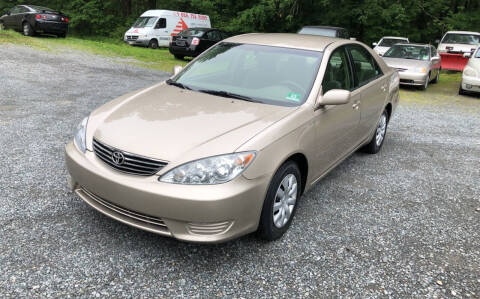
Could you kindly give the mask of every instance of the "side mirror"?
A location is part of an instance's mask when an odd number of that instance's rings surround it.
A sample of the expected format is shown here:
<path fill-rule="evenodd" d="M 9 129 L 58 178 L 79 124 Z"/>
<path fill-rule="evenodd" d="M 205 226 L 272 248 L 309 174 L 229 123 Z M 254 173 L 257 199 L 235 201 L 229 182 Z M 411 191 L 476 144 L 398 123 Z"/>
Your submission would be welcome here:
<path fill-rule="evenodd" d="M 434 41 L 436 42 L 434 43 L 439 44 L 440 42 L 440 40 L 438 39 Z"/>
<path fill-rule="evenodd" d="M 6 13 L 7 16 L 10 16 L 11 14 L 10 10 L 9 12 L 8 10 Z"/>
<path fill-rule="evenodd" d="M 341 105 L 349 103 L 351 95 L 350 91 L 346 90 L 338 89 L 332 89 L 327 92 L 322 96 L 320 95 L 317 100 L 316 106 L 317 108 L 321 106 L 330 105 Z"/>
<path fill-rule="evenodd" d="M 183 69 L 183 67 L 179 65 L 175 65 L 177 66 L 174 66 L 173 71 L 173 75 L 175 76 L 180 73 Z"/>
<path fill-rule="evenodd" d="M 466 58 L 471 58 L 472 53 L 467 52 L 463 54 L 463 57 Z"/>
<path fill-rule="evenodd" d="M 371 44 L 374 46 L 374 47 L 378 45 L 379 44 L 375 42 Z"/>

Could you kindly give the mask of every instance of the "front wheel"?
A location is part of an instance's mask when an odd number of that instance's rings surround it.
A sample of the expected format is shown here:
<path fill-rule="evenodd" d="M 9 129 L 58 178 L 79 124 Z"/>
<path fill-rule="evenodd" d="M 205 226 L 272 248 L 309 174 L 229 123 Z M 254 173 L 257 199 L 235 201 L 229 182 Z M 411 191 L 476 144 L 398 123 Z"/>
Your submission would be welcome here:
<path fill-rule="evenodd" d="M 374 154 L 378 153 L 383 145 L 387 130 L 388 122 L 388 114 L 386 110 L 384 110 L 381 116 L 376 129 L 374 135 L 369 143 L 363 147 L 363 151 L 370 154 Z"/>
<path fill-rule="evenodd" d="M 439 69 L 436 76 L 432 82 L 432 84 L 434 84 L 438 83 L 440 75 L 440 71 Z"/>
<path fill-rule="evenodd" d="M 430 75 L 431 74 L 427 75 L 424 85 L 422 86 L 421 87 L 422 90 L 427 90 L 428 84 L 429 86 Z"/>
<path fill-rule="evenodd" d="M 30 24 L 28 22 L 24 22 L 23 25 L 23 35 L 26 36 L 32 36 L 34 35 L 34 31 Z"/>
<path fill-rule="evenodd" d="M 158 46 L 158 41 L 154 39 L 152 39 L 149 43 L 148 47 L 152 49 L 157 49 L 159 45 Z"/>
<path fill-rule="evenodd" d="M 261 238 L 271 241 L 278 239 L 287 231 L 295 214 L 297 201 L 300 197 L 301 191 L 301 174 L 296 163 L 292 161 L 288 161 L 282 165 L 273 177 L 271 182 L 263 205 L 258 232 Z"/>

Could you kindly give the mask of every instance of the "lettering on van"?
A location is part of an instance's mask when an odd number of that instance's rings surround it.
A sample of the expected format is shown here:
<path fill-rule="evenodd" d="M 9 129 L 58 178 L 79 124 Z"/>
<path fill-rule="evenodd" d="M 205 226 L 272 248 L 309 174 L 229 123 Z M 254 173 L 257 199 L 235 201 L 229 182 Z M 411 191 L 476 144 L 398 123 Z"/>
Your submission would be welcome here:
<path fill-rule="evenodd" d="M 178 17 L 191 19 L 198 20 L 196 19 L 205 21 L 208 20 L 209 17 L 207 15 L 203 15 L 191 13 L 181 12 L 175 12 L 175 14 L 174 15 Z"/>

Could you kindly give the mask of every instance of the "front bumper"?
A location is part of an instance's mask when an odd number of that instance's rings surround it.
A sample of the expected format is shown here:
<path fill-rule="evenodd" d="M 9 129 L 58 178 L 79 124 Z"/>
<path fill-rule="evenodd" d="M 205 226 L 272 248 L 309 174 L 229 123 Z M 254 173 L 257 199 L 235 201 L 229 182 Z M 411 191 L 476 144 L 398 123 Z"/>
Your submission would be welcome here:
<path fill-rule="evenodd" d="M 84 155 L 73 144 L 69 143 L 66 147 L 65 157 L 67 168 L 70 174 L 69 180 L 71 189 L 86 202 L 97 210 L 110 217 L 127 224 L 144 230 L 190 242 L 214 243 L 227 241 L 256 230 L 258 225 L 263 202 L 269 182 L 269 177 L 265 176 L 260 179 L 249 180 L 241 176 L 230 182 L 223 184 L 198 186 L 163 183 L 158 181 L 158 176 L 142 177 L 123 174 L 112 169 L 96 157 L 93 152 L 88 151 Z"/>
<path fill-rule="evenodd" d="M 400 84 L 402 85 L 421 86 L 425 85 L 425 81 L 428 80 L 428 74 L 420 73 L 416 72 L 402 71 L 403 72 L 398 72 L 400 79 Z"/>
<path fill-rule="evenodd" d="M 463 76 L 462 78 L 461 87 L 464 91 L 471 92 L 480 93 L 480 78 L 471 77 L 467 76 Z"/>
<path fill-rule="evenodd" d="M 148 45 L 150 41 L 149 39 L 140 39 L 140 38 L 136 40 L 128 40 L 124 38 L 124 42 L 130 45 L 135 46 L 148 46 Z"/>
<path fill-rule="evenodd" d="M 63 22 L 47 21 L 40 20 L 36 20 L 34 24 L 34 29 L 36 32 L 64 34 L 67 33 L 68 29 L 68 23 Z"/>

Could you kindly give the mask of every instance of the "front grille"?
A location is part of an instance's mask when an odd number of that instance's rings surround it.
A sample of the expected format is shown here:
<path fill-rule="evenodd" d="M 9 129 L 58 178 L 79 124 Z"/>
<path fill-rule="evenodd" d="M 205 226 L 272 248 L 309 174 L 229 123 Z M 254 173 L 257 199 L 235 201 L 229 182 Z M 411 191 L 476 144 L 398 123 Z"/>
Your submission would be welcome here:
<path fill-rule="evenodd" d="M 140 36 L 131 35 L 127 35 L 127 41 L 136 41 L 139 37 Z"/>
<path fill-rule="evenodd" d="M 402 72 L 407 70 L 408 69 L 402 68 L 395 68 L 398 72 Z"/>
<path fill-rule="evenodd" d="M 169 231 L 164 221 L 160 218 L 143 214 L 121 207 L 110 202 L 96 195 L 89 191 L 84 188 L 79 189 L 91 199 L 97 203 L 110 210 L 122 215 L 136 220 L 145 223 L 156 226 L 162 230 Z"/>
<path fill-rule="evenodd" d="M 93 139 L 93 149 L 96 156 L 105 163 L 111 167 L 119 171 L 130 174 L 146 176 L 154 175 L 168 164 L 166 162 L 145 157 L 123 151 L 117 149 L 102 143 L 95 139 Z M 121 158 L 115 159 L 114 154 Z"/>
<path fill-rule="evenodd" d="M 400 79 L 400 83 L 402 83 L 413 84 L 414 82 L 414 80 L 406 79 Z"/>

